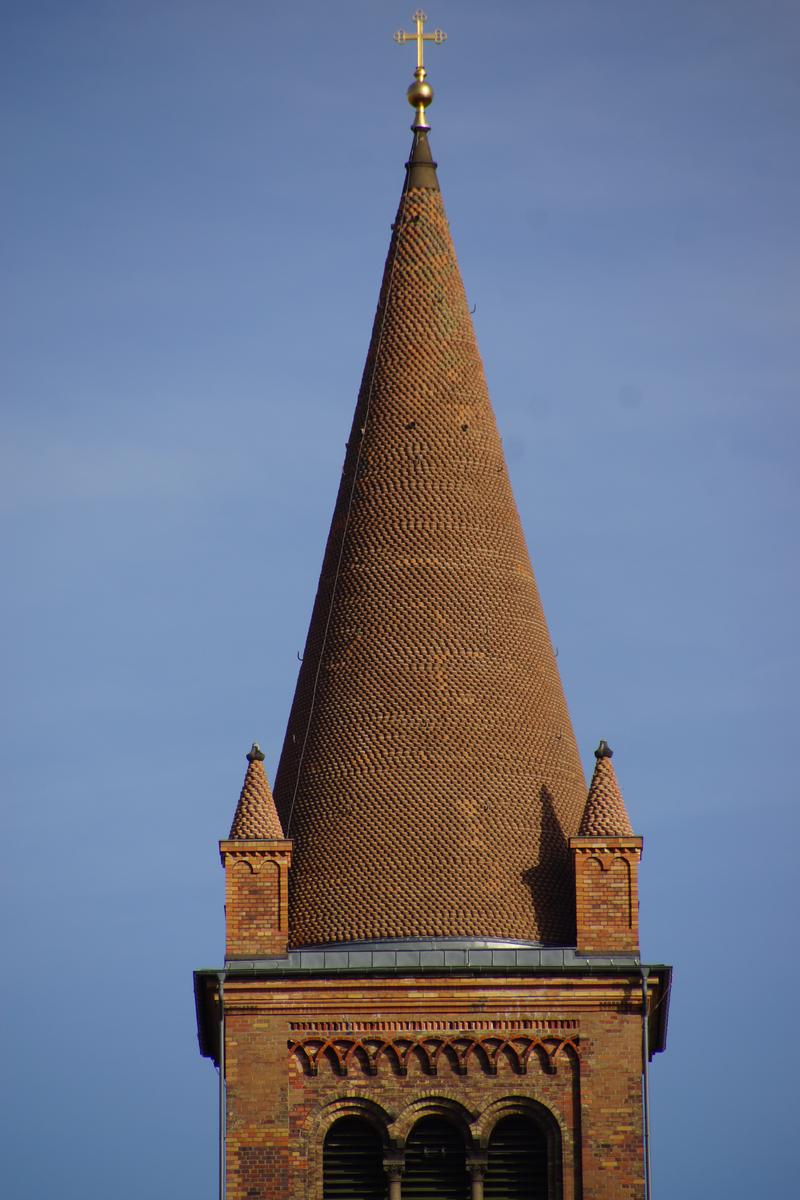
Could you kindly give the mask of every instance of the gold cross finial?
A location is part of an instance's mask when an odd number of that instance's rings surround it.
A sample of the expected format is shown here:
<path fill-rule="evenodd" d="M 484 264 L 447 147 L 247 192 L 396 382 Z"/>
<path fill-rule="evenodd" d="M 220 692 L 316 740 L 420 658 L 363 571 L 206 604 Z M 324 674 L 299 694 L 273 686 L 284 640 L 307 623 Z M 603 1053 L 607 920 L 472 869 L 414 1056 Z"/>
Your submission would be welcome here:
<path fill-rule="evenodd" d="M 417 69 L 424 72 L 423 53 L 423 41 L 432 41 L 439 45 L 446 40 L 447 35 L 440 29 L 428 33 L 424 33 L 424 23 L 428 18 L 422 10 L 417 10 L 413 15 L 413 19 L 416 23 L 416 33 L 410 33 L 400 30 L 394 34 L 394 40 L 399 44 L 403 44 L 409 41 L 417 41 Z"/>
<path fill-rule="evenodd" d="M 401 30 L 394 34 L 394 40 L 401 45 L 413 40 L 417 42 L 417 67 L 415 71 L 415 82 L 410 85 L 407 91 L 408 102 L 416 109 L 416 119 L 413 129 L 429 129 L 424 112 L 433 99 L 433 89 L 426 81 L 426 73 L 423 56 L 424 42 L 431 41 L 437 44 L 442 44 L 447 36 L 440 28 L 426 34 L 423 27 L 427 17 L 423 10 L 418 10 L 412 15 L 416 25 L 416 32 L 410 33 Z"/>

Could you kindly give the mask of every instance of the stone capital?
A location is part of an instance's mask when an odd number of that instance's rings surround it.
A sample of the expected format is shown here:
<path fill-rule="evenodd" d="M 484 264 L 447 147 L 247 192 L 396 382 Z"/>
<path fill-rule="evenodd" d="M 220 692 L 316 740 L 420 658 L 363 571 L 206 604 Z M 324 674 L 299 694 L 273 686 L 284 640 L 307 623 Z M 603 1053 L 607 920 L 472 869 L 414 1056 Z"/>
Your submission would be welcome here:
<path fill-rule="evenodd" d="M 403 1151 L 392 1151 L 384 1154 L 383 1161 L 384 1170 L 391 1179 L 399 1178 L 403 1173 L 405 1166 L 405 1155 Z"/>

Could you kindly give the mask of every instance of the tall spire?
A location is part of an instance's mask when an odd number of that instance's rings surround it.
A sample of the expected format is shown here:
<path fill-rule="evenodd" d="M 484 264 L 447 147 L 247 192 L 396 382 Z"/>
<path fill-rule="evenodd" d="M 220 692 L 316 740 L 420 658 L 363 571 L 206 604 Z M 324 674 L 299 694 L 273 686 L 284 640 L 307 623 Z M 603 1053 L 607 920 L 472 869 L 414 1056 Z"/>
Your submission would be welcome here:
<path fill-rule="evenodd" d="M 297 686 L 275 784 L 275 798 L 286 835 L 294 839 L 295 855 L 291 878 L 291 933 L 293 945 L 411 936 L 506 937 L 570 945 L 574 940 L 574 893 L 567 839 L 578 830 L 586 787 L 553 652 L 511 488 L 425 129 L 416 127 Z"/>

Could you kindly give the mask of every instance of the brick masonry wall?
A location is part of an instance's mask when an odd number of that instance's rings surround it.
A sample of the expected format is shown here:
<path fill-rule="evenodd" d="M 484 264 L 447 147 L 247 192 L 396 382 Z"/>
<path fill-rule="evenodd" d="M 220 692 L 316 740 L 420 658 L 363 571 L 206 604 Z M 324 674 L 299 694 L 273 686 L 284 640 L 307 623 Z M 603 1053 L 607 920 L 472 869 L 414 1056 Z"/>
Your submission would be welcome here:
<path fill-rule="evenodd" d="M 285 1020 L 253 1013 L 232 1013 L 226 1021 L 227 1143 L 227 1200 L 276 1200 L 290 1195 L 291 1163 L 287 1132 L 288 1124 L 287 1054 L 286 1047 Z"/>
<path fill-rule="evenodd" d="M 226 876 L 226 959 L 283 955 L 286 951 L 288 936 L 288 871 L 290 860 L 290 842 L 250 842 L 222 842 L 221 850 Z"/>
<path fill-rule="evenodd" d="M 573 852 L 575 868 L 577 945 L 580 952 L 605 952 L 612 951 L 637 952 L 639 948 L 638 909 L 638 867 L 641 854 L 641 838 L 616 839 L 572 838 L 570 844 Z"/>
<path fill-rule="evenodd" d="M 430 1112 L 446 1113 L 461 1126 L 470 1153 L 484 1152 L 494 1122 L 510 1112 L 525 1112 L 543 1128 L 550 1148 L 551 1196 L 563 1200 L 641 1200 L 643 1189 L 641 1102 L 641 1019 L 638 981 L 588 976 L 580 978 L 478 979 L 299 979 L 226 983 L 227 1125 L 228 1198 L 237 1200 L 322 1200 L 322 1150 L 326 1129 L 340 1116 L 360 1112 L 382 1132 L 388 1150 L 398 1155 L 415 1121 Z"/>

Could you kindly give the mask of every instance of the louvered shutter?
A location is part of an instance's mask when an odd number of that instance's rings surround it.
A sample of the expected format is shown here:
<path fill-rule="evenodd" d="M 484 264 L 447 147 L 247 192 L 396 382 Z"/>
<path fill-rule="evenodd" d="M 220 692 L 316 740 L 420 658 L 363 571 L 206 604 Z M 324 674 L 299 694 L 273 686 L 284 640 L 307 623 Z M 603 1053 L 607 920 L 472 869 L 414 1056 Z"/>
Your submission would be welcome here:
<path fill-rule="evenodd" d="M 406 1144 L 405 1169 L 402 1184 L 402 1200 L 467 1200 L 470 1192 L 465 1163 L 464 1141 L 458 1129 L 448 1121 L 435 1117 L 421 1119 L 413 1128 Z"/>
<path fill-rule="evenodd" d="M 484 1200 L 547 1200 L 547 1149 L 544 1136 L 534 1122 L 522 1116 L 510 1116 L 498 1122 L 491 1135 L 488 1151 L 488 1164 L 484 1189 Z"/>
<path fill-rule="evenodd" d="M 387 1178 L 383 1166 L 383 1156 L 381 1140 L 376 1132 L 368 1122 L 358 1117 L 343 1117 L 329 1129 L 325 1139 L 323 1159 L 323 1200 L 385 1200 L 388 1194 Z"/>

